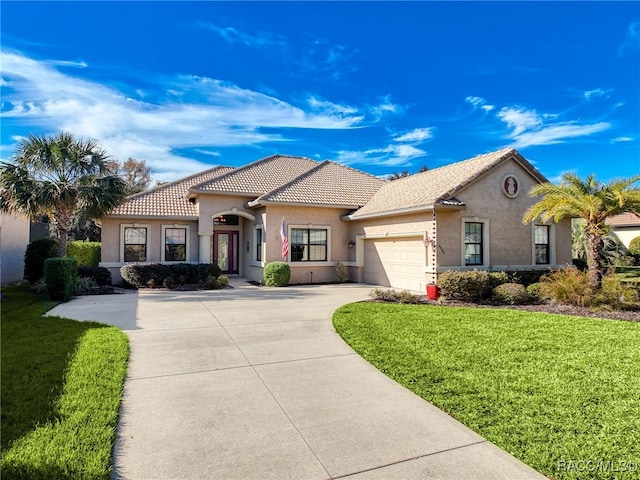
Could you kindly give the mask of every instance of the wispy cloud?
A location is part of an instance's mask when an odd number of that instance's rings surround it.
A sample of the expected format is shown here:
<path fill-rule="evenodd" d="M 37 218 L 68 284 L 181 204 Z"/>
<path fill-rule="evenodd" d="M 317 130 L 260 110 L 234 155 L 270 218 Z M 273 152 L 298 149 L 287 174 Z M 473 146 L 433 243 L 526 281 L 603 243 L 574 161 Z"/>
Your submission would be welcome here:
<path fill-rule="evenodd" d="M 417 128 L 403 134 L 394 136 L 394 140 L 397 142 L 416 142 L 420 143 L 424 141 L 433 137 L 434 127 L 426 127 L 424 128 Z"/>
<path fill-rule="evenodd" d="M 588 90 L 583 92 L 583 96 L 588 100 L 590 100 L 593 98 L 605 97 L 609 97 L 610 93 L 612 93 L 614 89 L 608 89 L 596 88 L 598 89 Z"/>
<path fill-rule="evenodd" d="M 341 163 L 348 165 L 359 164 L 373 164 L 381 166 L 411 166 L 414 159 L 426 156 L 427 152 L 419 148 L 406 144 L 393 144 L 383 148 L 378 148 L 359 151 L 345 151 L 343 150 L 335 152 L 337 156 L 336 160 Z"/>
<path fill-rule="evenodd" d="M 612 139 L 611 142 L 614 143 L 630 142 L 634 141 L 634 138 L 626 136 L 621 136 Z"/>
<path fill-rule="evenodd" d="M 287 45 L 283 37 L 266 32 L 262 32 L 252 35 L 239 31 L 232 27 L 221 27 L 208 22 L 199 22 L 196 26 L 213 32 L 217 34 L 226 42 L 230 44 L 241 44 L 247 47 L 252 48 L 282 47 Z"/>
<path fill-rule="evenodd" d="M 519 148 L 536 145 L 544 145 L 560 143 L 571 138 L 584 137 L 607 130 L 612 126 L 606 122 L 600 122 L 588 124 L 580 124 L 576 122 L 563 122 L 557 121 L 557 114 L 540 114 L 533 110 L 517 106 L 515 107 L 503 107 L 497 115 L 511 130 L 508 136 L 514 141 L 514 147 Z"/>
<path fill-rule="evenodd" d="M 347 129 L 375 123 L 382 111 L 387 115 L 396 114 L 402 109 L 384 98 L 376 105 L 351 106 L 311 97 L 309 101 L 297 105 L 274 96 L 243 88 L 231 82 L 190 75 L 175 77 L 164 83 L 155 85 L 146 78 L 145 92 L 152 101 L 130 89 L 135 99 L 116 88 L 62 72 L 50 62 L 33 60 L 19 53 L 3 50 L 1 56 L 3 68 L 3 117 L 16 125 L 23 125 L 42 131 L 68 130 L 78 135 L 96 138 L 116 157 L 145 159 L 156 172 L 171 172 L 178 162 L 184 175 L 202 168 L 203 164 L 176 153 L 178 149 L 192 149 L 214 150 L 218 147 L 255 145 L 267 142 L 279 142 L 296 138 L 293 129 Z"/>
<path fill-rule="evenodd" d="M 427 156 L 427 152 L 417 146 L 433 137 L 434 127 L 425 127 L 416 129 L 400 134 L 396 134 L 392 135 L 393 142 L 384 147 L 374 148 L 359 151 L 349 150 L 343 150 L 335 152 L 337 156 L 337 161 L 348 165 L 357 164 L 374 164 L 380 166 L 400 166 L 407 167 L 413 164 L 412 160 Z"/>
<path fill-rule="evenodd" d="M 356 71 L 357 67 L 353 59 L 358 53 L 357 49 L 351 50 L 342 45 L 336 44 L 315 36 L 304 35 L 299 44 L 290 41 L 286 36 L 263 31 L 252 34 L 245 33 L 233 27 L 223 27 L 207 22 L 200 22 L 196 26 L 210 31 L 218 35 L 227 43 L 232 45 L 239 44 L 249 48 L 263 51 L 266 56 L 289 66 L 292 74 L 300 76 L 316 75 L 320 73 L 325 77 L 333 80 L 342 78 L 346 73 Z"/>
<path fill-rule="evenodd" d="M 493 110 L 496 106 L 487 104 L 485 99 L 481 97 L 475 96 L 467 96 L 465 99 L 466 102 L 471 104 L 475 109 L 480 108 L 487 112 Z"/>
<path fill-rule="evenodd" d="M 618 49 L 618 56 L 622 56 L 628 52 L 632 52 L 637 51 L 640 47 L 639 22 L 631 22 L 628 27 L 626 32 L 624 41 L 620 45 Z"/>

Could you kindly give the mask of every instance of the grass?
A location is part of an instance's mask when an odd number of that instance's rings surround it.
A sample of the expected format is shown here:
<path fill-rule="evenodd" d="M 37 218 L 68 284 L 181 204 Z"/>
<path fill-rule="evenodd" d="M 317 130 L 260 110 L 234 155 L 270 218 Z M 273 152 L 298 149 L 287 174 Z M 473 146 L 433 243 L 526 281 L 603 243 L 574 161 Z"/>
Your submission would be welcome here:
<path fill-rule="evenodd" d="M 500 309 L 385 304 L 377 303 L 354 303 L 340 308 L 334 315 L 334 326 L 343 339 L 363 357 L 390 377 L 454 417 L 484 437 L 543 474 L 554 479 L 636 479 L 640 473 L 640 323 L 626 322 Z"/>
<path fill-rule="evenodd" d="M 0 475 L 4 479 L 109 479 L 111 471 L 111 458 L 129 352 L 128 339 L 119 329 L 92 322 L 79 322 L 58 317 L 41 317 L 54 304 L 44 302 L 24 287 L 3 288 L 2 310 L 1 365 L 2 426 Z"/>

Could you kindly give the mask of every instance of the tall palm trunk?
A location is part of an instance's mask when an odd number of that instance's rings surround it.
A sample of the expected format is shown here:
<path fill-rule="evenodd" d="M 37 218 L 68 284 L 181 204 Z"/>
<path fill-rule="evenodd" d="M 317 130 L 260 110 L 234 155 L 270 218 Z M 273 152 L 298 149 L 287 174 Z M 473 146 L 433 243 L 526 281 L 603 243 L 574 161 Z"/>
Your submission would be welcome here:
<path fill-rule="evenodd" d="M 67 246 L 68 234 L 72 226 L 73 214 L 73 209 L 60 209 L 54 211 L 52 214 L 52 222 L 58 238 L 58 256 L 63 257 L 67 255 Z"/>
<path fill-rule="evenodd" d="M 587 233 L 587 248 L 586 253 L 588 269 L 589 283 L 592 292 L 596 292 L 600 290 L 604 273 L 602 265 L 602 238 L 598 235 L 591 233 Z"/>

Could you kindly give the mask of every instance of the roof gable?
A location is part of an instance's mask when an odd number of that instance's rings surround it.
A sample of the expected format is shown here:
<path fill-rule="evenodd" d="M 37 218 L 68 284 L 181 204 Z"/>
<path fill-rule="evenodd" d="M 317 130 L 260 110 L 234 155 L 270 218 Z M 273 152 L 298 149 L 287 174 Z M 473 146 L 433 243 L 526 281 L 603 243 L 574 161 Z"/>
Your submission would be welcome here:
<path fill-rule="evenodd" d="M 305 157 L 298 157 L 282 155 L 273 155 L 236 169 L 219 177 L 192 186 L 190 190 L 195 193 L 203 192 L 244 195 L 257 197 L 280 187 L 317 166 L 318 162 Z"/>
<path fill-rule="evenodd" d="M 355 208 L 363 206 L 386 181 L 364 172 L 329 161 L 324 161 L 315 167 L 276 189 L 267 193 L 250 203 L 250 206 L 268 203 L 279 203 L 340 206 Z"/>
<path fill-rule="evenodd" d="M 370 216 L 383 215 L 405 210 L 440 205 L 465 205 L 453 197 L 458 192 L 498 165 L 510 159 L 515 160 L 537 180 L 541 183 L 546 182 L 545 178 L 513 148 L 506 148 L 498 151 L 481 155 L 465 160 L 390 182 L 380 188 L 367 204 L 348 218 L 355 219 Z"/>
<path fill-rule="evenodd" d="M 197 206 L 189 202 L 186 196 L 190 187 L 236 170 L 232 167 L 219 166 L 160 186 L 146 191 L 129 196 L 123 204 L 110 212 L 107 216 L 118 216 L 137 217 L 152 216 L 175 217 L 194 217 L 198 215 Z"/>

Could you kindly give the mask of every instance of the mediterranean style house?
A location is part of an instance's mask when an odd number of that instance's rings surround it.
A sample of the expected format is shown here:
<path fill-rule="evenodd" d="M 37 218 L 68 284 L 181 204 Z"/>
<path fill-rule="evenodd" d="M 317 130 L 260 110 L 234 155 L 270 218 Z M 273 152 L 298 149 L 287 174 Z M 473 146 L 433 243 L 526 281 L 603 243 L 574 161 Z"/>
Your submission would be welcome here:
<path fill-rule="evenodd" d="M 102 265 L 111 270 L 115 280 L 119 279 L 119 267 L 131 262 L 172 262 L 217 263 L 225 273 L 261 282 L 265 265 L 273 261 L 286 261 L 291 267 L 291 283 L 335 282 L 337 261 L 347 267 L 351 280 L 424 293 L 426 285 L 436 282 L 439 273 L 451 269 L 531 270 L 552 268 L 571 263 L 571 228 L 569 220 L 554 224 L 522 224 L 523 213 L 537 200 L 527 195 L 532 186 L 548 181 L 514 149 L 508 148 L 393 181 L 387 181 L 331 161 L 318 162 L 308 158 L 274 155 L 237 168 L 217 167 L 129 197 L 125 203 L 99 220 L 102 230 Z"/>

